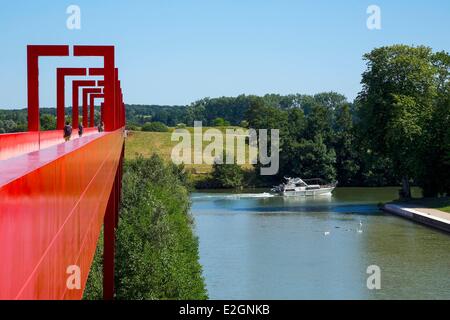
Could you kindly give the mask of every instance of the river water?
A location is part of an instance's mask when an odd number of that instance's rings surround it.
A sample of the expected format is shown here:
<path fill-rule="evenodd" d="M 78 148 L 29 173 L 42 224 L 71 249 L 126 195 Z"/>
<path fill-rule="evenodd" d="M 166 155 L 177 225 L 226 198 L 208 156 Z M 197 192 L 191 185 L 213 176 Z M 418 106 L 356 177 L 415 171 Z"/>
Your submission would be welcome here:
<path fill-rule="evenodd" d="M 260 193 L 244 193 L 238 194 L 205 192 L 192 194 L 192 211 L 195 221 L 195 230 L 199 238 L 200 258 L 210 299 L 450 299 L 450 235 L 411 222 L 379 211 L 376 204 L 396 199 L 397 188 L 338 188 L 332 196 L 297 198 L 270 197 Z M 367 267 L 377 265 L 381 271 L 381 290 L 369 290 L 367 286 Z"/>

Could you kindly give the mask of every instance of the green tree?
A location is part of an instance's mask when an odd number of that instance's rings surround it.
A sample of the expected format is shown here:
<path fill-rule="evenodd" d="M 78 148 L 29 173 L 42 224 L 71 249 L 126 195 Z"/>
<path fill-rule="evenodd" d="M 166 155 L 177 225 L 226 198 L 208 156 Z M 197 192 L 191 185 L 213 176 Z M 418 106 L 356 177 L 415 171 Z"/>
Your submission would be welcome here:
<path fill-rule="evenodd" d="M 231 164 L 221 164 L 216 161 L 213 165 L 213 169 L 212 176 L 215 183 L 221 188 L 234 188 L 234 189 L 243 187 L 244 173 L 242 169 L 239 165 L 235 163 Z"/>
<path fill-rule="evenodd" d="M 230 126 L 230 123 L 222 118 L 219 117 L 215 119 L 214 118 L 213 125 L 216 127 L 225 127 Z"/>
<path fill-rule="evenodd" d="M 424 131 L 424 138 L 420 146 L 420 151 L 419 156 L 421 164 L 419 168 L 419 176 L 418 181 L 422 188 L 425 196 L 450 195 L 450 55 L 445 52 L 437 52 L 432 58 L 433 64 L 436 68 L 436 78 L 438 95 L 435 104 L 431 120 L 427 124 Z"/>
<path fill-rule="evenodd" d="M 48 114 L 43 114 L 40 116 L 41 126 L 41 130 L 55 130 L 56 128 L 56 117 L 52 115 Z"/>
<path fill-rule="evenodd" d="M 359 115 L 363 123 L 364 133 L 364 138 L 368 140 L 373 147 L 374 152 L 385 154 L 391 158 L 395 169 L 402 177 L 402 192 L 404 197 L 410 197 L 410 178 L 417 176 L 418 156 L 420 141 L 426 123 L 432 118 L 433 102 L 436 96 L 435 69 L 431 63 L 432 53 L 431 49 L 426 47 L 412 47 L 401 45 L 393 45 L 395 46 L 378 48 L 363 57 L 367 62 L 367 69 L 363 74 L 362 80 L 363 88 L 358 97 L 361 106 Z"/>
<path fill-rule="evenodd" d="M 267 106 L 262 98 L 258 97 L 253 97 L 251 101 L 248 109 L 245 116 L 250 128 L 257 129 L 280 129 L 280 135 L 287 132 L 288 122 L 288 117 L 287 112 L 275 107 Z"/>
<path fill-rule="evenodd" d="M 289 147 L 288 157 L 285 160 L 283 175 L 302 177 L 307 179 L 316 178 L 320 178 L 330 182 L 336 180 L 336 171 L 335 167 L 336 159 L 336 155 L 334 149 L 329 149 L 325 144 L 321 136 L 317 135 L 313 140 L 302 139 L 299 141 L 292 142 Z"/>
<path fill-rule="evenodd" d="M 160 122 L 146 122 L 142 127 L 142 131 L 151 132 L 168 132 L 169 130 L 167 126 Z"/>
<path fill-rule="evenodd" d="M 340 185 L 346 185 L 346 186 L 358 184 L 357 175 L 360 170 L 358 148 L 353 125 L 353 120 L 351 110 L 349 104 L 344 104 L 336 107 L 335 112 L 335 126 L 333 138 L 333 147 L 336 153 L 336 169 L 337 179 Z"/>

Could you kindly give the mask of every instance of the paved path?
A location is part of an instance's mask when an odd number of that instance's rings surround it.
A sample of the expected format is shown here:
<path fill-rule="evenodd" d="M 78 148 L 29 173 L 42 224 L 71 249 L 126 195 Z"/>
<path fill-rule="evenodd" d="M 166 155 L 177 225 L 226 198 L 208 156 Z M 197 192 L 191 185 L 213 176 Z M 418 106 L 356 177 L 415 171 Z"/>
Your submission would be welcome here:
<path fill-rule="evenodd" d="M 447 232 L 450 232 L 450 214 L 436 209 L 428 208 L 423 208 L 419 206 L 412 204 L 387 204 L 383 206 L 383 210 L 393 214 L 398 215 L 403 217 L 429 226 L 434 227 Z"/>

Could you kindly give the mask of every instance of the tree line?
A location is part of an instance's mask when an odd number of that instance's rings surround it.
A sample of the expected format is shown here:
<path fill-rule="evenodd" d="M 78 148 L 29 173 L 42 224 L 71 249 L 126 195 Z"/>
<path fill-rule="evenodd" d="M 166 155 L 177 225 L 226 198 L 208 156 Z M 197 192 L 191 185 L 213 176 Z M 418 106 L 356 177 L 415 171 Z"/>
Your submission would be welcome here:
<path fill-rule="evenodd" d="M 6 133 L 10 133 L 23 132 L 28 130 L 27 120 L 28 118 L 28 113 L 27 109 L 0 109 L 0 134 Z M 40 126 L 41 130 L 45 131 L 50 130 L 56 130 L 56 108 L 47 107 L 49 108 L 40 108 Z M 65 108 L 65 120 L 71 123 L 72 121 L 71 114 L 72 116 L 72 107 Z M 98 123 L 100 116 L 100 108 L 96 106 L 95 111 L 95 123 Z M 80 120 L 80 124 L 82 119 L 82 107 L 79 110 Z"/>
<path fill-rule="evenodd" d="M 414 47 L 402 45 L 396 45 L 375 49 L 363 57 L 367 64 L 362 77 L 362 89 L 355 101 L 350 103 L 340 94 L 326 93 L 289 100 L 288 106 L 274 103 L 266 98 L 254 98 L 245 114 L 251 128 L 280 128 L 280 176 L 291 175 L 309 178 L 315 176 L 329 180 L 338 180 L 341 185 L 393 185 L 402 184 L 401 197 L 411 197 L 410 184 L 414 183 L 422 188 L 425 196 L 450 195 L 450 55 L 445 52 L 433 52 L 431 48 L 422 46 Z"/>

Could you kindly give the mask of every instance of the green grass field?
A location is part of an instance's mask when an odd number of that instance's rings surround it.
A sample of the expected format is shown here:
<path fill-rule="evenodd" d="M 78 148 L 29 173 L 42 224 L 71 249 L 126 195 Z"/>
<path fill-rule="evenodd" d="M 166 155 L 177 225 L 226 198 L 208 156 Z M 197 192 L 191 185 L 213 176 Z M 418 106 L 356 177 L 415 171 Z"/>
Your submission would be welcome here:
<path fill-rule="evenodd" d="M 148 157 L 155 153 L 159 155 L 168 161 L 171 161 L 172 148 L 177 145 L 178 141 L 171 141 L 171 137 L 173 130 L 172 128 L 169 132 L 152 132 L 130 131 L 126 142 L 125 155 L 126 159 L 132 159 L 140 155 Z M 212 168 L 212 165 L 204 164 L 190 164 L 185 167 L 193 174 L 205 174 L 211 172 Z M 246 156 L 246 164 L 242 166 L 246 169 L 251 169 L 252 167 L 249 163 L 248 159 L 249 155 L 249 148 L 247 144 L 244 151 Z M 191 134 L 191 145 L 194 146 L 193 139 L 194 139 L 193 128 L 186 128 Z M 203 150 L 211 143 L 207 141 L 203 141 Z M 224 133 L 227 128 L 214 128 L 219 130 Z M 203 132 L 212 128 L 204 127 Z M 237 146 L 235 146 L 235 154 L 237 154 Z M 192 151 L 192 159 L 194 159 L 194 151 Z M 225 147 L 225 140 L 224 143 L 224 150 L 227 151 Z M 235 129 L 235 127 L 231 127 L 228 129 Z M 241 151 L 242 147 L 238 150 Z M 224 135 L 224 140 L 226 139 Z"/>

